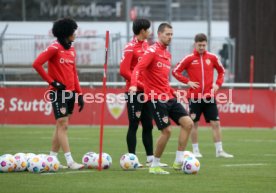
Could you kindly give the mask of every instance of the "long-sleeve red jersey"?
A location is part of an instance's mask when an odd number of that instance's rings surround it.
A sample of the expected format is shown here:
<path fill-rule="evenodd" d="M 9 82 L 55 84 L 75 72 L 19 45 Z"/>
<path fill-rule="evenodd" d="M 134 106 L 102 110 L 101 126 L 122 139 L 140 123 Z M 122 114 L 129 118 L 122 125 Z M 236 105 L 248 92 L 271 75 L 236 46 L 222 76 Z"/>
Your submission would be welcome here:
<path fill-rule="evenodd" d="M 190 81 L 199 83 L 199 87 L 195 89 L 189 88 L 188 98 L 201 98 L 204 96 L 211 96 L 211 90 L 213 86 L 214 69 L 216 69 L 218 73 L 218 78 L 217 76 L 216 84 L 220 87 L 224 80 L 224 69 L 222 65 L 217 56 L 213 54 L 206 51 L 202 54 L 199 54 L 195 49 L 193 53 L 183 58 L 176 66 L 173 71 L 173 76 L 182 83 L 186 84 Z M 188 77 L 183 76 L 182 72 L 185 70 L 187 71 Z"/>
<path fill-rule="evenodd" d="M 48 46 L 46 50 L 41 53 L 36 59 L 33 64 L 33 68 L 39 73 L 42 78 L 50 84 L 54 81 L 56 81 L 65 85 L 66 86 L 66 90 L 70 91 L 74 91 L 80 94 L 82 93 L 82 91 L 80 87 L 77 73 L 76 68 L 76 52 L 73 46 L 71 46 L 71 48 L 67 50 L 63 48 L 63 47 L 58 41 L 54 41 L 51 45 Z M 48 73 L 44 70 L 43 66 L 47 61 L 48 63 Z M 56 89 L 51 86 L 50 87 L 51 91 Z"/>
<path fill-rule="evenodd" d="M 167 47 L 158 42 L 149 47 L 145 52 L 142 58 L 134 69 L 131 78 L 131 86 L 137 86 L 137 81 L 139 80 L 139 76 L 143 73 L 144 83 L 144 92 L 147 97 L 148 95 L 148 100 L 153 99 L 157 99 L 166 100 L 174 98 L 173 91 L 169 84 L 169 75 L 171 67 L 171 55 L 167 49 Z M 153 95 L 149 93 L 155 93 Z"/>
<path fill-rule="evenodd" d="M 128 91 L 130 85 L 131 77 L 133 70 L 139 61 L 142 57 L 144 53 L 148 47 L 148 43 L 147 40 L 141 41 L 140 41 L 135 37 L 134 36 L 133 40 L 128 43 L 125 47 L 124 52 L 120 65 L 120 72 L 121 76 L 123 76 L 126 82 L 126 91 Z M 138 89 L 139 91 L 143 91 L 144 84 L 143 83 L 143 79 L 141 75 L 138 82 Z"/>

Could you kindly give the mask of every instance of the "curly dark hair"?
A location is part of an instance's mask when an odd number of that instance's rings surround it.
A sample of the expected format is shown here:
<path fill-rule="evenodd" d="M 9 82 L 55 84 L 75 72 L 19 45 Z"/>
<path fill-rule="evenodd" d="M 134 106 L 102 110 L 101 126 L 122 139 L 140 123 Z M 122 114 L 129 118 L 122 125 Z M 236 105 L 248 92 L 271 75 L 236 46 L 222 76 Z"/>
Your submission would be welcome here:
<path fill-rule="evenodd" d="M 63 19 L 59 19 L 54 22 L 52 30 L 53 35 L 59 39 L 67 38 L 72 35 L 73 35 L 74 32 L 78 27 L 77 23 L 71 18 L 61 18 Z"/>

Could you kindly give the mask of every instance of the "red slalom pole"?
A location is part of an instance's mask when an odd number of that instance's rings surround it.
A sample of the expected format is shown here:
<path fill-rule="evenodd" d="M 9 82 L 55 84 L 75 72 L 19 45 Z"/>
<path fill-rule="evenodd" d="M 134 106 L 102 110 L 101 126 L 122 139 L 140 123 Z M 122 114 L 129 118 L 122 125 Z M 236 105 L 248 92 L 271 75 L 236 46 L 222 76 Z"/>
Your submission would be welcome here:
<path fill-rule="evenodd" d="M 103 146 L 103 142 L 104 124 L 104 115 L 106 100 L 106 88 L 107 70 L 108 56 L 109 38 L 109 31 L 106 31 L 105 44 L 105 61 L 104 65 L 103 80 L 103 92 L 104 100 L 101 107 L 101 114 L 100 127 L 100 131 L 99 148 L 99 155 L 98 170 L 100 171 L 103 169 L 101 168 L 102 162 L 102 158 Z"/>
<path fill-rule="evenodd" d="M 254 74 L 254 57 L 252 54 L 250 57 L 250 82 L 249 97 L 250 105 L 253 105 L 253 90 Z M 250 129 L 252 126 L 253 116 L 252 118 L 253 114 L 249 114 L 249 125 Z"/>

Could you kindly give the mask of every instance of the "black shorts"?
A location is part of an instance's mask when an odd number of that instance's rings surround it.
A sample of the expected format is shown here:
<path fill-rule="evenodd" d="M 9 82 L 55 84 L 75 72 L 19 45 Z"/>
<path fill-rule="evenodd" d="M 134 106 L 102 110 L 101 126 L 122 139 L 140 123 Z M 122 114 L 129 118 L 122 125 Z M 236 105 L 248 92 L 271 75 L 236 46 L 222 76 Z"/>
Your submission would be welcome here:
<path fill-rule="evenodd" d="M 170 125 L 170 121 L 169 118 L 173 120 L 178 126 L 179 124 L 179 119 L 184 116 L 188 116 L 188 114 L 181 103 L 178 103 L 176 98 L 173 98 L 166 102 L 166 103 L 158 101 L 151 101 L 149 102 L 150 110 L 152 111 L 153 117 L 157 126 L 159 130 L 161 130 L 169 126 Z"/>
<path fill-rule="evenodd" d="M 152 121 L 152 116 L 151 112 L 148 108 L 147 103 L 144 102 L 144 97 L 143 92 L 138 92 L 130 96 L 130 94 L 129 93 L 125 93 L 125 97 L 127 102 L 127 106 L 128 116 L 129 122 L 134 121 L 140 121 L 142 117 L 144 119 L 147 119 L 143 121 Z"/>
<path fill-rule="evenodd" d="M 195 99 L 191 100 L 190 98 L 189 103 L 190 115 L 191 119 L 195 122 L 198 122 L 200 119 L 202 113 L 203 113 L 205 120 L 208 124 L 211 121 L 217 121 L 219 120 L 219 116 L 216 102 L 215 100 L 207 99 L 206 101 L 198 99 Z"/>
<path fill-rule="evenodd" d="M 60 118 L 65 117 L 73 113 L 74 106 L 75 102 L 75 92 L 57 91 L 52 91 L 50 95 L 51 100 L 54 114 L 55 115 L 55 119 L 59 119 Z M 66 97 L 63 97 L 64 96 Z"/>

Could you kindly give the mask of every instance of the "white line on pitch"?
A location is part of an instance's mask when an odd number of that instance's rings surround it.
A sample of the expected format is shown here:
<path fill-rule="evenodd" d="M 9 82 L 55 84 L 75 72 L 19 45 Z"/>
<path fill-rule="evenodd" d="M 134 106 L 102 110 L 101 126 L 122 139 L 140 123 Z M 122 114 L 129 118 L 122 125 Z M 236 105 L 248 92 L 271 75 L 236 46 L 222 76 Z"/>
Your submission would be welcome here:
<path fill-rule="evenodd" d="M 250 163 L 248 164 L 229 164 L 223 165 L 221 166 L 228 167 L 236 167 L 251 166 L 257 166 L 268 165 L 264 163 Z"/>
<path fill-rule="evenodd" d="M 71 171 L 67 172 L 60 172 L 54 173 L 56 172 L 48 173 L 41 173 L 41 175 L 54 175 L 63 174 L 61 175 L 66 174 L 72 174 L 83 173 L 87 173 L 96 172 L 94 171 Z"/>

